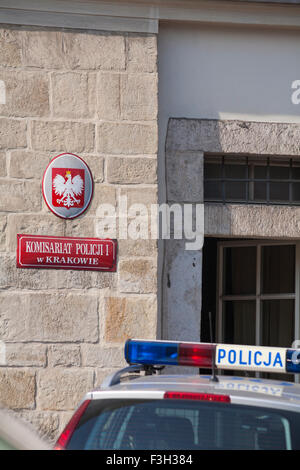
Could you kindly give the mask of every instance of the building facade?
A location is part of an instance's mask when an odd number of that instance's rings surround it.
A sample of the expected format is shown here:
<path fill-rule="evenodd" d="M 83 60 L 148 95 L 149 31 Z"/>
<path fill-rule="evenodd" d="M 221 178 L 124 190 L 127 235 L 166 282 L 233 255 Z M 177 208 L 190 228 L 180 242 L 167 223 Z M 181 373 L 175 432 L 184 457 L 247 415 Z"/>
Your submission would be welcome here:
<path fill-rule="evenodd" d="M 14 0 L 0 3 L 0 256 L 0 338 L 3 350 L 0 372 L 0 403 L 16 411 L 51 439 L 55 439 L 84 393 L 99 384 L 105 376 L 123 365 L 123 345 L 126 338 L 135 337 L 210 341 L 212 336 L 219 342 L 284 346 L 299 338 L 300 240 L 300 97 L 299 88 L 300 8 L 295 2 L 191 1 L 66 1 L 40 2 Z M 17 234 L 74 237 L 104 237 L 112 235 L 102 223 L 99 210 L 105 203 L 116 210 L 118 228 L 125 221 L 125 233 L 117 232 L 118 252 L 116 273 L 47 269 L 21 269 L 16 267 Z M 45 169 L 52 158 L 64 152 L 74 153 L 84 159 L 91 169 L 94 182 L 94 195 L 89 209 L 79 217 L 71 220 L 61 219 L 50 212 L 43 199 L 42 180 Z M 133 217 L 148 218 L 152 207 L 164 204 L 178 210 L 198 206 L 203 209 L 202 233 L 205 243 L 196 249 L 186 249 L 187 240 L 170 227 L 170 237 L 157 237 L 148 231 L 139 234 Z M 125 199 L 132 212 L 123 213 Z"/>

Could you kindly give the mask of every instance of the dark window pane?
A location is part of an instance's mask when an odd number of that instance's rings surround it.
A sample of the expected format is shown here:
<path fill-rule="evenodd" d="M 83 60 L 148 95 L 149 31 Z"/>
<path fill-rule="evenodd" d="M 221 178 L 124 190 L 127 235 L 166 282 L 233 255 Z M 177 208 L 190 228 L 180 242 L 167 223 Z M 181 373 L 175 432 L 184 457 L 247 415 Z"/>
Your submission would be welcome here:
<path fill-rule="evenodd" d="M 299 166 L 297 167 L 293 167 L 291 173 L 291 175 L 292 179 L 299 180 L 300 182 L 300 168 Z"/>
<path fill-rule="evenodd" d="M 204 168 L 204 170 L 205 178 L 209 179 L 210 178 L 221 178 L 222 174 L 222 169 L 221 164 L 209 163 L 205 163 Z"/>
<path fill-rule="evenodd" d="M 300 200 L 300 183 L 292 183 L 292 201 L 295 202 L 299 202 Z"/>
<path fill-rule="evenodd" d="M 266 201 L 267 197 L 267 183 L 265 182 L 255 182 L 254 185 L 254 201 Z"/>
<path fill-rule="evenodd" d="M 207 200 L 222 200 L 222 183 L 220 182 L 213 182 L 205 181 L 204 184 L 204 198 Z"/>
<path fill-rule="evenodd" d="M 295 293 L 295 245 L 284 245 L 280 246 L 273 245 L 275 246 L 262 246 L 262 293 L 266 294 Z"/>
<path fill-rule="evenodd" d="M 225 281 L 224 285 L 225 295 L 235 295 L 256 294 L 256 246 L 253 247 L 233 247 L 224 249 L 224 269 Z"/>
<path fill-rule="evenodd" d="M 294 337 L 294 300 L 290 299 L 284 300 L 267 300 L 262 302 L 262 346 L 291 347 Z M 289 374 L 281 374 L 277 373 L 272 374 L 268 373 L 262 373 L 263 378 L 288 381 L 286 380 L 294 381 L 293 375 Z"/>
<path fill-rule="evenodd" d="M 255 345 L 255 308 L 256 304 L 255 301 L 226 301 L 224 304 L 224 342 L 230 344 L 238 344 Z"/>
<path fill-rule="evenodd" d="M 231 179 L 245 179 L 246 177 L 246 169 L 247 169 L 246 165 L 230 165 L 226 164 L 225 167 L 225 177 Z"/>
<path fill-rule="evenodd" d="M 246 183 L 242 182 L 226 182 L 225 185 L 225 199 L 229 201 L 232 200 L 245 200 L 246 198 Z"/>
<path fill-rule="evenodd" d="M 257 179 L 266 179 L 267 177 L 267 170 L 266 166 L 255 166 L 254 169 L 254 178 Z"/>
<path fill-rule="evenodd" d="M 278 179 L 280 180 L 285 179 L 289 179 L 289 167 L 287 166 L 270 166 L 269 170 L 270 172 L 270 179 Z"/>
<path fill-rule="evenodd" d="M 274 183 L 270 183 L 270 201 L 288 202 L 289 200 L 289 183 L 273 182 Z"/>

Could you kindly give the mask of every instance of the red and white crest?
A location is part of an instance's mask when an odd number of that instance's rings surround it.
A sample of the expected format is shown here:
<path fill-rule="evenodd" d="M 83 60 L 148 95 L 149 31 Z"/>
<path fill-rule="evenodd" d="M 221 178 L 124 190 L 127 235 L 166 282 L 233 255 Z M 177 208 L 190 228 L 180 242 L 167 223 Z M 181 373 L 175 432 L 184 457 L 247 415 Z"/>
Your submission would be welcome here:
<path fill-rule="evenodd" d="M 69 209 L 73 207 L 83 207 L 84 203 L 84 178 L 84 169 L 52 168 L 52 202 L 53 206 L 58 207 L 65 207 Z"/>
<path fill-rule="evenodd" d="M 86 163 L 78 156 L 71 154 L 63 154 L 54 158 L 48 166 L 45 172 L 43 180 L 43 195 L 46 203 L 51 211 L 60 217 L 67 218 L 73 218 L 78 216 L 86 210 L 91 200 L 93 189 L 93 182 L 91 173 Z"/>

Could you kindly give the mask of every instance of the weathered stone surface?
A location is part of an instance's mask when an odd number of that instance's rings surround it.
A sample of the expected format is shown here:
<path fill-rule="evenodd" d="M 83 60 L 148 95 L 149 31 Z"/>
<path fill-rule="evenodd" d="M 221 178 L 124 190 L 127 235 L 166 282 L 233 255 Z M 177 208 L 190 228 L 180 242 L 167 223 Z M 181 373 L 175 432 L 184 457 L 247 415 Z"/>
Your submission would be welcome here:
<path fill-rule="evenodd" d="M 32 181 L 31 182 L 23 181 L 10 180 L 2 179 L 0 182 L 0 211 L 18 212 L 31 211 L 37 211 L 41 209 L 42 205 L 40 185 L 40 182 Z"/>
<path fill-rule="evenodd" d="M 253 122 L 236 121 L 230 120 L 226 121 L 197 119 L 174 119 L 169 120 L 167 144 L 166 147 L 167 152 L 172 151 L 184 152 L 185 151 L 198 151 L 216 153 L 236 153 L 266 155 L 299 155 L 300 146 L 299 142 L 300 136 L 300 129 L 298 124 L 285 123 Z"/>
<path fill-rule="evenodd" d="M 6 366 L 23 366 L 46 367 L 46 345 L 42 344 L 30 343 L 6 343 Z"/>
<path fill-rule="evenodd" d="M 120 119 L 120 74 L 112 73 L 101 73 L 98 75 L 97 86 L 97 115 L 99 119 L 114 120 Z"/>
<path fill-rule="evenodd" d="M 125 74 L 121 76 L 121 82 L 120 86 L 121 92 L 121 117 L 126 120 L 155 120 L 157 117 L 157 97 L 158 93 L 157 74 Z"/>
<path fill-rule="evenodd" d="M 150 338 L 154 338 L 156 334 L 156 324 L 157 320 L 156 316 L 157 310 L 156 301 L 156 297 L 138 297 L 107 297 L 105 300 L 105 340 L 109 343 L 122 343 L 127 339 L 133 337 L 139 337 L 142 330 L 144 339 Z"/>
<path fill-rule="evenodd" d="M 4 215 L 0 215 L 0 251 L 5 251 L 6 247 L 6 235 L 7 221 L 7 217 Z"/>
<path fill-rule="evenodd" d="M 94 187 L 94 192 L 92 201 L 90 206 L 88 210 L 88 215 L 98 214 L 97 213 L 97 211 L 100 204 L 109 204 L 114 207 L 116 207 L 117 202 L 116 193 L 116 189 L 114 186 L 110 186 L 102 184 L 95 184 Z"/>
<path fill-rule="evenodd" d="M 3 115 L 18 117 L 33 116 L 45 116 L 49 114 L 49 89 L 48 78 L 45 73 L 37 71 L 1 71 L 1 80 L 4 80 L 6 89 L 6 104 L 0 104 L 0 114 Z"/>
<path fill-rule="evenodd" d="M 252 205 L 250 210 L 248 205 L 235 205 L 205 204 L 205 233 L 208 235 L 220 235 L 225 236 L 258 237 L 300 239 L 300 207 Z"/>
<path fill-rule="evenodd" d="M 71 69 L 122 70 L 125 68 L 125 42 L 124 37 L 116 34 L 94 32 L 75 32 L 63 32 L 64 49 L 66 62 Z"/>
<path fill-rule="evenodd" d="M 56 288 L 64 290 L 65 289 L 82 289 L 95 288 L 99 289 L 110 288 L 114 288 L 116 283 L 116 278 L 115 273 L 105 272 L 99 272 L 67 270 L 57 270 L 56 275 Z"/>
<path fill-rule="evenodd" d="M 16 67 L 21 65 L 22 48 L 21 41 L 21 37 L 19 32 L 15 30 L 11 29 L 1 29 L 0 34 L 0 62 L 2 66 Z"/>
<path fill-rule="evenodd" d="M 7 172 L 6 165 L 6 154 L 4 152 L 0 152 L 0 177 L 2 177 L 6 176 Z"/>
<path fill-rule="evenodd" d="M 65 121 L 67 122 L 59 121 L 33 121 L 31 125 L 32 141 L 32 145 L 35 150 L 41 150 L 53 152 L 55 151 L 82 152 L 93 152 L 94 148 L 94 125 L 90 123 Z"/>
<path fill-rule="evenodd" d="M 51 29 L 37 30 L 30 29 L 22 32 L 24 38 L 23 55 L 23 62 L 25 66 L 37 67 L 41 68 L 54 69 L 64 68 L 65 62 L 65 54 L 63 48 L 63 39 L 61 31 L 52 31 Z"/>
<path fill-rule="evenodd" d="M 122 188 L 120 193 L 121 197 L 127 197 L 127 202 L 128 208 L 136 204 L 143 204 L 147 209 L 150 215 L 150 209 L 152 204 L 157 204 L 157 186 L 149 187 L 145 186 L 145 187 L 140 186 L 138 187 L 134 187 Z"/>
<path fill-rule="evenodd" d="M 51 412 L 40 412 L 35 410 L 33 411 L 23 411 L 19 413 L 20 417 L 31 425 L 42 438 L 51 444 L 54 444 L 58 436 L 59 422 L 59 413 Z"/>
<path fill-rule="evenodd" d="M 33 235 L 39 235 L 64 236 L 64 221 L 50 214 L 30 215 L 30 216 L 23 214 L 10 214 L 8 217 L 7 236 L 8 240 L 8 250 L 15 252 L 17 245 L 17 234 L 27 233 Z"/>
<path fill-rule="evenodd" d="M 47 166 L 51 159 L 50 153 L 28 151 L 23 149 L 19 150 L 15 150 L 10 152 L 10 156 L 9 175 L 14 178 L 33 178 L 41 180 L 43 176 L 45 170 Z"/>
<path fill-rule="evenodd" d="M 100 124 L 98 130 L 98 150 L 103 153 L 120 155 L 124 154 L 129 155 L 147 154 L 152 155 L 157 153 L 157 127 L 155 123 L 147 124 L 112 123 L 108 122 L 105 122 Z"/>
<path fill-rule="evenodd" d="M 107 181 L 110 183 L 129 184 L 143 183 L 145 184 L 150 183 L 155 183 L 157 180 L 157 160 L 154 158 L 141 158 L 137 157 L 133 158 L 127 157 L 111 157 L 107 159 Z"/>
<path fill-rule="evenodd" d="M 0 150 L 5 148 L 9 149 L 26 147 L 27 143 L 27 125 L 25 121 L 21 120 L 17 120 L 4 118 L 0 118 Z"/>
<path fill-rule="evenodd" d="M 86 156 L 82 156 L 82 157 L 88 165 L 90 169 L 95 183 L 99 183 L 103 182 L 104 178 L 104 159 L 102 156 L 94 155 L 90 155 Z"/>
<path fill-rule="evenodd" d="M 120 260 L 119 265 L 119 288 L 121 292 L 142 293 L 155 293 L 157 290 L 157 267 L 155 261 L 146 259 L 131 258 L 124 260 Z"/>
<path fill-rule="evenodd" d="M 203 202 L 203 152 L 189 152 L 183 153 L 173 152 L 167 154 L 167 195 L 168 201 L 183 202 Z"/>
<path fill-rule="evenodd" d="M 163 319 L 163 330 L 165 339 L 174 340 L 195 341 L 200 341 L 200 326 L 201 296 L 202 296 L 201 283 L 202 252 L 185 250 L 185 240 L 167 240 L 165 243 L 165 256 L 164 277 L 162 281 L 163 289 L 164 314 Z"/>
<path fill-rule="evenodd" d="M 130 35 L 127 39 L 127 69 L 131 72 L 156 72 L 157 68 L 157 39 L 155 35 L 147 36 L 138 36 Z"/>
<path fill-rule="evenodd" d="M 47 354 L 48 360 L 48 367 L 57 367 L 59 366 L 64 367 L 81 367 L 81 359 L 80 346 L 78 345 L 57 344 L 53 345 L 49 345 Z"/>
<path fill-rule="evenodd" d="M 111 367 L 120 368 L 126 366 L 126 362 L 124 358 L 124 347 L 118 348 L 110 348 L 104 347 L 100 344 L 95 345 L 89 344 L 81 344 L 82 358 L 82 365 L 90 367 L 103 368 Z"/>
<path fill-rule="evenodd" d="M 53 112 L 55 117 L 68 117 L 73 119 L 82 118 L 93 117 L 94 112 L 95 88 L 95 78 L 93 74 L 70 72 L 53 73 L 51 78 L 52 82 L 52 94 Z"/>
<path fill-rule="evenodd" d="M 51 293 L 14 293 L 5 291 L 0 293 L 1 302 L 0 323 L 0 337 L 5 341 L 11 341 L 70 342 L 85 341 L 96 342 L 99 336 L 98 329 L 98 301 L 95 295 L 87 294 L 61 293 L 57 294 Z M 14 314 L 18 311 L 18 315 Z"/>
<path fill-rule="evenodd" d="M 93 371 L 80 369 L 66 369 L 54 368 L 39 371 L 37 378 L 37 407 L 41 410 L 74 410 L 86 392 L 90 391 L 93 387 Z"/>
<path fill-rule="evenodd" d="M 32 409 L 35 405 L 35 372 L 28 369 L 16 369 L 0 368 L 0 402 L 3 407 L 14 409 Z"/>
<path fill-rule="evenodd" d="M 102 387 L 101 386 L 102 384 L 105 379 L 111 375 L 116 373 L 120 368 L 121 367 L 116 367 L 118 368 L 104 368 L 99 369 L 97 368 L 95 373 L 94 388 Z"/>
<path fill-rule="evenodd" d="M 137 257 L 146 256 L 150 256 L 157 257 L 157 240 L 133 240 L 127 239 L 129 240 L 118 240 L 118 252 L 119 258 L 130 256 Z"/>

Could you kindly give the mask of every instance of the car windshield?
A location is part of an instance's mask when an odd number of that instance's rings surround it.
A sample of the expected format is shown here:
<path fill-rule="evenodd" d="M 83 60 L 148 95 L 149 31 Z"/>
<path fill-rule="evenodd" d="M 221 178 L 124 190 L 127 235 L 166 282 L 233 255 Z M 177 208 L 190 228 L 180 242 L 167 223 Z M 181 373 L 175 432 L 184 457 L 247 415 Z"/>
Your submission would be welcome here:
<path fill-rule="evenodd" d="M 199 402 L 184 400 L 92 400 L 78 424 L 68 444 L 67 449 L 86 449 L 95 450 L 99 449 L 114 450 L 158 450 L 237 449 L 272 449 L 281 450 L 300 449 L 300 426 L 298 413 L 266 408 L 219 403 Z"/>

